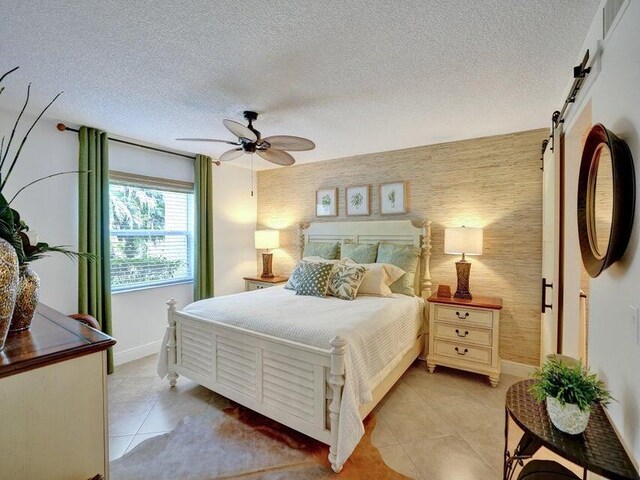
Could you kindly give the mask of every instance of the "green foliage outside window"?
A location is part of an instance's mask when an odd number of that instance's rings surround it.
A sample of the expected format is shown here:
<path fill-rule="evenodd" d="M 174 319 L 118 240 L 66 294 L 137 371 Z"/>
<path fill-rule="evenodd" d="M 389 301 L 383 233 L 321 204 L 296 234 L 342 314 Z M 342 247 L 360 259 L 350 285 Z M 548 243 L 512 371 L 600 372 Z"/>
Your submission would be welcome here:
<path fill-rule="evenodd" d="M 164 255 L 156 253 L 158 249 L 154 247 L 167 241 L 168 237 L 162 233 L 154 235 L 153 230 L 161 232 L 165 231 L 166 211 L 164 192 L 148 188 L 113 183 L 110 187 L 111 270 L 112 287 L 147 284 L 171 280 L 181 276 L 180 271 L 186 269 L 186 261 L 168 258 Z M 145 231 L 144 235 L 132 233 Z"/>

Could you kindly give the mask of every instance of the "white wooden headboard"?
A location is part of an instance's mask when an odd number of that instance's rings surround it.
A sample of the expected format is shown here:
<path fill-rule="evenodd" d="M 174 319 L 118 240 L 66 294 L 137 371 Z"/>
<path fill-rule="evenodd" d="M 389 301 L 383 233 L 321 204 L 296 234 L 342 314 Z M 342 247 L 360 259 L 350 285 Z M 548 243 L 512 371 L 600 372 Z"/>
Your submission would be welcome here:
<path fill-rule="evenodd" d="M 345 221 L 301 223 L 299 227 L 299 236 L 300 258 L 303 254 L 304 246 L 310 242 L 369 243 L 380 243 L 404 245 L 411 245 L 421 249 L 420 263 L 416 277 L 416 292 L 426 300 L 432 293 L 432 283 L 430 273 L 431 243 L 431 220 L 423 221 L 420 226 L 415 226 L 411 220 L 393 220 L 391 221 Z"/>

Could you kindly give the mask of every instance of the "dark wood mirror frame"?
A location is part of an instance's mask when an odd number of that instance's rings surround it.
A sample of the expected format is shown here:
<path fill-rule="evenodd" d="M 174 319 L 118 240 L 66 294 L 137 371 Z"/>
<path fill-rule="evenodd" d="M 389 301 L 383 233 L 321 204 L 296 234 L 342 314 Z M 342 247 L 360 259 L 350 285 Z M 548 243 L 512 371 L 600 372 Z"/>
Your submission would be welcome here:
<path fill-rule="evenodd" d="M 632 156 L 627 143 L 608 130 L 601 124 L 596 124 L 591 129 L 584 145 L 579 174 L 577 211 L 579 242 L 584 266 L 589 275 L 594 278 L 623 256 L 628 244 L 632 230 L 635 207 L 635 176 Z M 603 145 L 610 151 L 613 182 L 613 203 L 610 236 L 606 251 L 600 253 L 594 244 L 595 234 L 590 232 L 595 224 L 595 210 L 594 206 L 599 156 L 599 149 Z"/>

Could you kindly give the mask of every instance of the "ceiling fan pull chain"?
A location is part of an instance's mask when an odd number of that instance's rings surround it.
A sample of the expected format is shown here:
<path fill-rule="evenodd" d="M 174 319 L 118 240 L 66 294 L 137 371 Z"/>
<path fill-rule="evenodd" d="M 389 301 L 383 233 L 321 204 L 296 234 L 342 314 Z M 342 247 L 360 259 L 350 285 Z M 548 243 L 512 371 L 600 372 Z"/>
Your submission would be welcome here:
<path fill-rule="evenodd" d="M 254 155 L 252 152 L 251 157 L 251 197 L 255 196 L 254 195 Z"/>

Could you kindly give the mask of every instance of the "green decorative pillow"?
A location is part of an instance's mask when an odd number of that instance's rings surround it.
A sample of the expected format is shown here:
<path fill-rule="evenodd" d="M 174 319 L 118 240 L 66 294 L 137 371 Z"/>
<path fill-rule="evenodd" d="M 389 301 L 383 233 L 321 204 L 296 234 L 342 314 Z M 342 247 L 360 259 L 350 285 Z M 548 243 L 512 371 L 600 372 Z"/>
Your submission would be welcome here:
<path fill-rule="evenodd" d="M 351 300 L 355 299 L 359 288 L 362 283 L 367 269 L 363 266 L 351 264 L 337 264 L 331 274 L 327 293 L 337 298 L 347 300 Z"/>
<path fill-rule="evenodd" d="M 359 264 L 375 263 L 377 256 L 379 243 L 375 243 L 373 244 L 343 244 L 341 248 L 341 259 L 348 258 Z"/>
<path fill-rule="evenodd" d="M 315 242 L 309 242 L 304 248 L 303 257 L 308 257 L 315 256 L 330 260 L 339 258 L 339 248 L 340 244 L 337 242 L 333 243 Z"/>
<path fill-rule="evenodd" d="M 392 292 L 415 296 L 414 284 L 416 271 L 418 267 L 418 263 L 420 254 L 420 249 L 412 246 L 405 246 L 386 244 L 380 244 L 378 250 L 376 263 L 386 263 L 394 265 L 404 270 L 405 274 L 389 286 Z"/>
<path fill-rule="evenodd" d="M 305 295 L 323 297 L 326 295 L 331 274 L 335 266 L 334 264 L 324 263 L 317 263 L 301 262 L 301 275 L 296 290 L 296 295 Z"/>
<path fill-rule="evenodd" d="M 296 265 L 294 269 L 290 275 L 288 280 L 284 287 L 286 289 L 292 290 L 296 290 L 300 282 L 302 275 L 302 264 L 310 262 L 304 260 L 300 260 Z"/>

